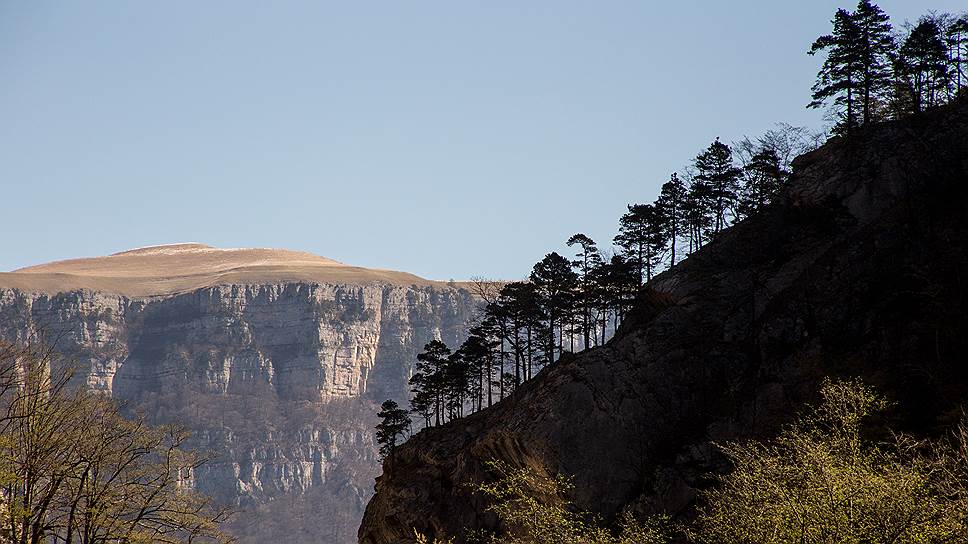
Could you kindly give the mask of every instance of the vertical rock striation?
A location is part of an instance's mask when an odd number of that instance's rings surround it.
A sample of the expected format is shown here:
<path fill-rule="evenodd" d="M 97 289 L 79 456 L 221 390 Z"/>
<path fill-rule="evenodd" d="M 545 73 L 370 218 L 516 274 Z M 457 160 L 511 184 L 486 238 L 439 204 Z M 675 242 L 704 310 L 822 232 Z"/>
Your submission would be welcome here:
<path fill-rule="evenodd" d="M 180 421 L 193 431 L 195 446 L 213 456 L 195 478 L 199 489 L 241 509 L 232 526 L 244 542 L 351 542 L 379 469 L 372 433 L 377 402 L 387 398 L 405 399 L 413 360 L 425 343 L 436 338 L 452 345 L 462 340 L 477 306 L 474 298 L 464 289 L 424 281 L 413 283 L 364 278 L 360 281 L 265 280 L 274 274 L 260 272 L 259 280 L 203 286 L 161 295 L 117 293 L 83 287 L 59 292 L 57 277 L 37 289 L 28 273 L 0 274 L 0 336 L 25 342 L 43 337 L 76 368 L 76 380 L 124 401 L 128 411 L 144 413 L 155 422 Z M 71 276 L 63 284 L 90 283 Z"/>

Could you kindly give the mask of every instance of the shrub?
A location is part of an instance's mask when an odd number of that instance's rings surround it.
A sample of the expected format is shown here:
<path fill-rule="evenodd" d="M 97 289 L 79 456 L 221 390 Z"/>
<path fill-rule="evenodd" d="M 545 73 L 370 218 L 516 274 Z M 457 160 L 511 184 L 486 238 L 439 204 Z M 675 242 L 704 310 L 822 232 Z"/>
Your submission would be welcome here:
<path fill-rule="evenodd" d="M 887 444 L 863 440 L 862 425 L 867 418 L 886 407 L 887 402 L 859 381 L 827 382 L 821 388 L 822 403 L 773 441 L 765 443 L 729 444 L 721 447 L 736 469 L 719 479 L 721 485 L 705 494 L 708 504 L 698 519 L 694 539 L 704 542 L 804 543 L 809 544 L 968 542 L 968 505 L 966 460 L 956 440 L 927 443 L 896 434 Z"/>

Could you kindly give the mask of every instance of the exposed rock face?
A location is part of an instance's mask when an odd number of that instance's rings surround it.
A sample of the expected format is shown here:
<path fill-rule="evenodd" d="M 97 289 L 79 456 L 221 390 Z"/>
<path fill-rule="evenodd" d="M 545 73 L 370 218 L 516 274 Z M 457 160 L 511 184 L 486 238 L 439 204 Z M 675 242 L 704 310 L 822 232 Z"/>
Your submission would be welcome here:
<path fill-rule="evenodd" d="M 199 471 L 197 482 L 199 489 L 241 509 L 233 525 L 244 542 L 351 542 L 379 467 L 372 433 L 377 402 L 386 398 L 405 399 L 412 362 L 424 343 L 438 337 L 450 345 L 461 341 L 477 304 L 467 291 L 422 280 L 407 285 L 408 276 L 344 276 L 338 282 L 296 281 L 263 282 L 266 273 L 287 277 L 306 273 L 285 268 L 258 272 L 258 283 L 251 283 L 243 264 L 231 272 L 244 283 L 188 286 L 188 291 L 146 295 L 140 279 L 106 280 L 102 262 L 93 280 L 72 271 L 64 284 L 120 286 L 116 293 L 85 289 L 59 293 L 46 282 L 41 290 L 29 271 L 0 275 L 0 336 L 28 340 L 41 335 L 77 367 L 78 379 L 127 402 L 131 411 L 142 411 L 156 421 L 181 421 L 193 430 L 197 448 L 213 453 L 213 460 Z M 168 278 L 184 286 L 186 281 L 177 271 Z M 196 271 L 189 258 L 181 272 Z M 50 270 L 35 272 L 47 282 Z M 178 247 L 166 253 L 184 258 Z"/>
<path fill-rule="evenodd" d="M 848 139 L 836 139 L 795 163 L 795 182 L 782 200 L 765 212 L 722 233 L 715 241 L 651 283 L 611 343 L 556 362 L 494 407 L 439 428 L 423 430 L 403 446 L 380 478 L 358 534 L 361 544 L 410 543 L 415 528 L 431 536 L 458 535 L 464 530 L 491 526 L 495 523 L 469 485 L 488 477 L 485 463 L 491 458 L 573 476 L 577 505 L 612 519 L 624 507 L 643 512 L 663 511 L 687 515 L 709 472 L 727 469 L 712 443 L 774 434 L 807 401 L 813 400 L 824 376 L 861 376 L 896 400 L 895 424 L 916 432 L 932 432 L 952 422 L 968 399 L 968 304 L 968 197 L 968 99 L 942 109 L 897 123 L 869 127 Z"/>

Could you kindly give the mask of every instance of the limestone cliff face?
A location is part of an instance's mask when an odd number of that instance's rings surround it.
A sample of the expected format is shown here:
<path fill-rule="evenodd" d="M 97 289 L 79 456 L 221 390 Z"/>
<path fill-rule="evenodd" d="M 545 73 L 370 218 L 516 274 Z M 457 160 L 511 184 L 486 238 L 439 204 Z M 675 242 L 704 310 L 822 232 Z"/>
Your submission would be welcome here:
<path fill-rule="evenodd" d="M 366 391 L 378 396 L 404 393 L 412 361 L 424 342 L 437 337 L 454 344 L 461 336 L 475 304 L 465 290 L 435 287 L 327 285 L 303 283 L 223 285 L 166 297 L 134 298 L 85 290 L 53 294 L 26 293 L 18 289 L 0 288 L 0 317 L 5 335 L 22 339 L 41 333 L 78 366 L 90 387 L 128 399 L 146 391 L 160 391 L 190 385 L 210 394 L 227 394 L 264 385 L 281 399 L 321 401 L 360 396 Z"/>
<path fill-rule="evenodd" d="M 242 509 L 233 524 L 243 541 L 310 542 L 351 542 L 378 469 L 372 431 L 376 402 L 388 398 L 405 399 L 412 364 L 422 345 L 436 337 L 451 345 L 461 341 L 477 304 L 467 291 L 422 280 L 419 284 L 368 278 L 337 283 L 302 280 L 219 284 L 158 295 L 112 293 L 84 288 L 59 293 L 45 284 L 40 290 L 25 273 L 12 279 L 0 277 L 0 335 L 25 341 L 42 336 L 76 367 L 78 380 L 125 401 L 129 410 L 143 412 L 156 421 L 179 421 L 192 428 L 196 447 L 211 454 L 213 460 L 198 472 L 198 488 Z"/>
<path fill-rule="evenodd" d="M 576 504 L 610 519 L 623 509 L 688 515 L 699 490 L 710 484 L 708 474 L 726 469 L 713 443 L 775 433 L 806 401 L 813 400 L 824 376 L 860 376 L 896 400 L 895 425 L 916 432 L 934 432 L 955 420 L 968 402 L 968 171 L 968 99 L 945 108 L 899 122 L 869 127 L 849 138 L 837 139 L 795 162 L 795 180 L 787 193 L 770 209 L 723 232 L 714 241 L 650 283 L 618 333 L 606 346 L 561 359 L 496 406 L 441 427 L 423 430 L 398 449 L 392 463 L 386 464 L 358 534 L 361 544 L 411 543 L 414 527 L 430 536 L 452 535 L 495 524 L 472 485 L 490 477 L 485 464 L 490 458 L 574 477 Z"/>

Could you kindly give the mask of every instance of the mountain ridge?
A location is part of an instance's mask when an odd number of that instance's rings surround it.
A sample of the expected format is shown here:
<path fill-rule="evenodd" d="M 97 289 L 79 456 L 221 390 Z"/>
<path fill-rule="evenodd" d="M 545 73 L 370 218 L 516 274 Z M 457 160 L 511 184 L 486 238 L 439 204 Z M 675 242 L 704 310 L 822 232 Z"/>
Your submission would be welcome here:
<path fill-rule="evenodd" d="M 216 248 L 195 242 L 141 247 L 104 256 L 68 259 L 28 266 L 9 272 L 0 272 L 0 287 L 17 289 L 28 292 L 52 294 L 84 289 L 106 293 L 137 297 L 167 296 L 220 285 L 245 285 L 293 282 L 336 283 L 357 285 L 378 283 L 405 286 L 413 285 L 424 286 L 442 284 L 406 272 L 353 266 L 307 252 L 268 248 Z"/>

